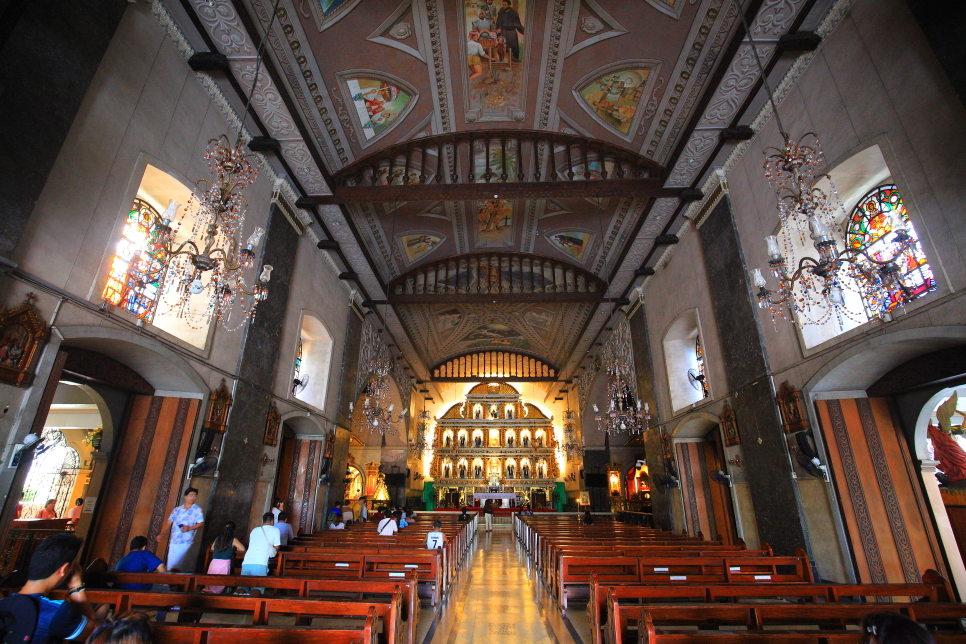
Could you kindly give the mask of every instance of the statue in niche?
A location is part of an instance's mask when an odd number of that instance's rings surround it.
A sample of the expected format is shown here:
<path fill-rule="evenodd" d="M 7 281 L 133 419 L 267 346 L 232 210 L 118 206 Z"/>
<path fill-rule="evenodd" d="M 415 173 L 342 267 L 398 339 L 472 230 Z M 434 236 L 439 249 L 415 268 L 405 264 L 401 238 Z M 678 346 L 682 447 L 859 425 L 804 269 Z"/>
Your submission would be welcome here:
<path fill-rule="evenodd" d="M 474 466 L 474 478 L 482 478 L 482 467 L 483 466 L 478 465 Z"/>
<path fill-rule="evenodd" d="M 513 419 L 514 417 L 514 411 L 512 407 L 511 407 L 507 409 L 507 418 L 509 419 Z"/>
<path fill-rule="evenodd" d="M 491 405 L 490 412 L 490 418 L 493 419 L 498 419 L 499 417 L 499 411 L 497 405 Z"/>
<path fill-rule="evenodd" d="M 544 465 L 540 464 L 538 464 L 537 469 L 537 478 L 545 478 L 545 469 Z"/>
<path fill-rule="evenodd" d="M 530 478 L 530 473 L 529 466 L 525 463 L 522 467 L 522 472 L 521 470 L 522 476 L 525 480 L 526 479 Z"/>
<path fill-rule="evenodd" d="M 445 478 L 447 478 L 451 477 L 452 471 L 452 465 L 448 464 L 444 466 L 444 472 L 443 474 Z"/>
<path fill-rule="evenodd" d="M 526 448 L 527 446 L 528 448 L 530 443 L 529 439 L 529 436 L 525 435 L 522 438 L 522 446 Z"/>
<path fill-rule="evenodd" d="M 389 500 L 390 497 L 388 491 L 385 479 L 385 474 L 380 472 L 376 483 L 375 492 L 373 496 L 373 500 Z"/>
<path fill-rule="evenodd" d="M 459 440 L 459 446 L 462 447 L 466 447 L 466 436 L 464 435 L 460 435 Z"/>
<path fill-rule="evenodd" d="M 450 447 L 451 445 L 451 438 L 448 434 L 445 438 L 445 447 Z"/>
<path fill-rule="evenodd" d="M 514 445 L 514 438 L 512 435 L 507 437 L 507 439 L 506 443 L 508 448 L 512 448 Z"/>
<path fill-rule="evenodd" d="M 474 446 L 478 448 L 483 446 L 482 445 L 482 441 L 481 437 L 477 436 L 474 440 Z"/>
<path fill-rule="evenodd" d="M 511 464 L 507 466 L 507 478 L 514 478 L 515 469 L 513 465 Z"/>
<path fill-rule="evenodd" d="M 460 464 L 459 469 L 459 477 L 462 478 L 466 478 L 467 471 L 466 466 L 465 464 Z"/>
<path fill-rule="evenodd" d="M 482 411 L 480 408 L 476 408 L 474 412 L 474 418 L 477 419 L 482 419 Z"/>

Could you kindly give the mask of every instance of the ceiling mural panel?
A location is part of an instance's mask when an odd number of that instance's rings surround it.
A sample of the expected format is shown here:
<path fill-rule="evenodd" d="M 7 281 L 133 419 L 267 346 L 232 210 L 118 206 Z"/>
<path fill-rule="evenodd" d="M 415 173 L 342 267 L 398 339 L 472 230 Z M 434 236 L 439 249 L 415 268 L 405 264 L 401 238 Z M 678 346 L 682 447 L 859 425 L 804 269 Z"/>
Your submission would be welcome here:
<path fill-rule="evenodd" d="M 251 109 L 280 145 L 280 157 L 308 196 L 332 195 L 332 175 L 392 148 L 371 166 L 374 185 L 448 184 L 456 171 L 461 181 L 492 183 L 494 196 L 419 200 L 356 201 L 318 207 L 319 214 L 369 299 L 386 299 L 382 284 L 421 264 L 474 252 L 533 253 L 583 267 L 608 282 L 608 294 L 619 298 L 637 283 L 634 271 L 649 259 L 655 237 L 672 229 L 681 206 L 678 197 L 615 196 L 571 197 L 553 192 L 530 198 L 500 196 L 501 182 L 552 180 L 602 182 L 619 168 L 599 151 L 559 145 L 537 144 L 533 134 L 574 133 L 651 159 L 666 188 L 698 186 L 720 153 L 720 130 L 733 126 L 759 80 L 750 42 L 728 48 L 739 25 L 737 3 L 730 0 L 372 0 L 282 0 L 267 44 L 275 73 L 259 75 Z M 410 364 L 425 367 L 466 351 L 513 349 L 561 366 L 568 377 L 611 315 L 612 303 L 502 301 L 498 294 L 491 303 L 400 303 L 380 306 L 379 311 Z M 218 52 L 228 56 L 232 75 L 244 91 L 252 86 L 257 47 L 247 30 L 253 23 L 263 36 L 270 19 L 272 0 L 188 0 L 185 4 Z M 764 0 L 751 25 L 763 64 L 777 55 L 777 39 L 791 29 L 807 0 Z M 497 148 L 484 138 L 441 145 L 419 155 L 394 155 L 397 144 L 452 133 L 481 133 L 495 130 L 528 132 L 525 144 L 511 138 Z"/>
<path fill-rule="evenodd" d="M 660 61 L 648 60 L 617 62 L 593 72 L 579 81 L 573 89 L 574 94 L 579 97 L 581 106 L 596 122 L 628 141 L 633 139 L 639 123 L 644 113 L 643 104 L 650 95 L 649 88 L 660 69 Z"/>

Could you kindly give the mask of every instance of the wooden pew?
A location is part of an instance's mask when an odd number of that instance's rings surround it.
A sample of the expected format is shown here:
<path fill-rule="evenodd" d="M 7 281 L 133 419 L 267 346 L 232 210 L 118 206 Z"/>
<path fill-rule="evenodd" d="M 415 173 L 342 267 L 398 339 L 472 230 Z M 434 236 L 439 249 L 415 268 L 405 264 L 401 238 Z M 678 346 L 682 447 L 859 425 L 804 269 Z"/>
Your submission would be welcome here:
<path fill-rule="evenodd" d="M 417 594 L 417 573 L 409 572 L 406 578 L 395 578 L 385 581 L 375 579 L 365 580 L 355 580 L 336 578 L 259 577 L 174 573 L 125 573 L 109 572 L 89 576 L 87 582 L 88 588 L 105 588 L 108 583 L 131 583 L 165 585 L 180 592 L 197 593 L 205 586 L 235 586 L 248 584 L 269 589 L 293 592 L 300 598 L 343 596 L 349 594 L 358 596 L 383 595 L 391 598 L 397 590 L 402 592 L 403 608 L 402 618 L 407 622 L 407 642 L 415 644 L 419 613 L 419 602 Z M 265 595 L 266 600 L 274 598 Z"/>
<path fill-rule="evenodd" d="M 293 616 L 299 621 L 315 618 L 343 619 L 347 617 L 367 618 L 371 614 L 382 621 L 386 644 L 400 644 L 403 631 L 401 623 L 403 601 L 401 589 L 397 589 L 389 602 L 313 599 L 274 597 L 256 597 L 192 593 L 89 589 L 86 595 L 92 604 L 110 604 L 115 615 L 138 609 L 169 610 L 176 605 L 181 612 L 200 613 L 222 613 L 251 615 L 254 626 L 267 626 L 270 618 L 278 615 Z M 51 592 L 52 599 L 67 599 L 67 590 Z"/>
<path fill-rule="evenodd" d="M 575 557 L 561 556 L 558 583 L 555 591 L 560 609 L 566 610 L 570 597 L 589 597 L 591 575 L 596 573 L 600 582 L 648 583 L 653 584 L 698 584 L 743 582 L 780 583 L 812 583 L 813 579 L 807 556 L 801 553 L 792 557 L 740 557 L 732 559 L 725 557 Z M 779 566 L 794 568 L 792 572 L 786 573 L 777 571 Z"/>
<path fill-rule="evenodd" d="M 601 581 L 596 574 L 591 577 L 590 597 L 587 608 L 593 644 L 601 644 L 603 637 L 603 629 L 606 622 L 606 602 L 608 594 L 617 602 L 638 602 L 652 605 L 659 602 L 672 603 L 692 602 L 712 604 L 723 600 L 732 603 L 738 603 L 744 599 L 770 599 L 776 601 L 791 599 L 813 603 L 832 602 L 846 602 L 860 598 L 903 598 L 909 601 L 952 602 L 951 588 L 946 580 L 935 570 L 928 570 L 923 575 L 923 584 L 811 584 L 705 585 L 659 586 L 633 584 L 617 585 Z"/>
<path fill-rule="evenodd" d="M 856 644 L 863 634 L 846 627 L 859 625 L 867 614 L 881 612 L 898 612 L 930 628 L 930 635 L 940 643 L 966 643 L 966 633 L 962 626 L 963 608 L 961 604 L 930 603 L 916 604 L 776 604 L 649 606 L 645 609 L 637 606 L 618 607 L 608 601 L 608 616 L 605 640 L 607 644 L 690 644 L 777 644 L 781 642 L 824 642 Z M 699 630 L 658 630 L 665 625 L 697 625 Z M 723 627 L 746 629 L 730 631 L 719 629 Z M 802 627 L 809 630 L 795 630 L 787 627 Z M 781 630 L 764 630 L 770 627 L 781 627 Z M 720 630 L 701 630 L 701 626 Z M 637 625 L 637 631 L 630 629 L 631 625 Z"/>
<path fill-rule="evenodd" d="M 154 625 L 153 644 L 238 644 L 244 642 L 263 644 L 378 644 L 375 609 L 370 607 L 363 628 L 322 629 L 314 627 L 230 627 L 210 625 L 162 624 Z"/>

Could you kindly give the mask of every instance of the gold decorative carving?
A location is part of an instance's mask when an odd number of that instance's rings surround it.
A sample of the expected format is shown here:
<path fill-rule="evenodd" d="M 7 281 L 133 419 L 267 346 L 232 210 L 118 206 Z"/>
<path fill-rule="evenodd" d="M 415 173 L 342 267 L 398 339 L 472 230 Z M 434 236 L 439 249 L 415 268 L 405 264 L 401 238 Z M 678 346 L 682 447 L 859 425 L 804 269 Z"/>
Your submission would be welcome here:
<path fill-rule="evenodd" d="M 786 434 L 791 434 L 810 429 L 810 424 L 803 403 L 801 393 L 786 381 L 784 381 L 778 391 L 776 397 L 782 420 L 783 428 Z"/>
<path fill-rule="evenodd" d="M 740 443 L 740 437 L 737 426 L 734 412 L 730 406 L 726 404 L 723 409 L 719 417 L 719 424 L 722 430 L 726 446 L 732 446 Z"/>
<path fill-rule="evenodd" d="M 220 433 L 225 433 L 227 426 L 227 420 L 233 401 L 231 394 L 227 387 L 225 379 L 222 379 L 219 387 L 209 395 L 209 406 L 205 422 L 203 429 L 210 430 Z"/>
<path fill-rule="evenodd" d="M 31 301 L 35 295 L 30 292 L 22 305 L 9 310 L 5 307 L 0 308 L 0 382 L 5 382 L 19 387 L 27 385 L 31 382 L 36 359 L 40 349 L 46 342 L 49 336 L 49 328 L 39 317 Z"/>
<path fill-rule="evenodd" d="M 274 399 L 271 403 L 266 422 L 265 433 L 263 443 L 270 446 L 276 446 L 278 442 L 278 434 L 281 421 L 281 417 Z"/>

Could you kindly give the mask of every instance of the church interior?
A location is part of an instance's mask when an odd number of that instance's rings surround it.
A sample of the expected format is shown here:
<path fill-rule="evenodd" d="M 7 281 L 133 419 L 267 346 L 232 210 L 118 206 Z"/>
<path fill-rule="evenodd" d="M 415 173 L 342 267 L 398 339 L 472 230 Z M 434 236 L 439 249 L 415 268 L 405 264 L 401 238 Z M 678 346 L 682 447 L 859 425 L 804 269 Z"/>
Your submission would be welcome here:
<path fill-rule="evenodd" d="M 0 492 L 0 596 L 14 591 L 39 543 L 66 530 L 79 537 L 90 602 L 157 611 L 157 641 L 198 643 L 231 636 L 265 642 L 431 644 L 479 641 L 564 643 L 859 642 L 883 610 L 918 621 L 936 642 L 966 642 L 966 400 L 966 243 L 966 49 L 966 6 L 940 0 L 15 0 L 0 7 L 0 123 L 11 154 L 0 155 Z M 241 541 L 282 508 L 294 534 L 267 563 L 262 599 L 204 594 L 214 543 L 230 521 Z M 178 595 L 113 589 L 128 573 L 113 570 L 138 535 L 169 568 L 138 580 Z M 178 511 L 201 508 L 201 525 L 176 534 Z"/>

